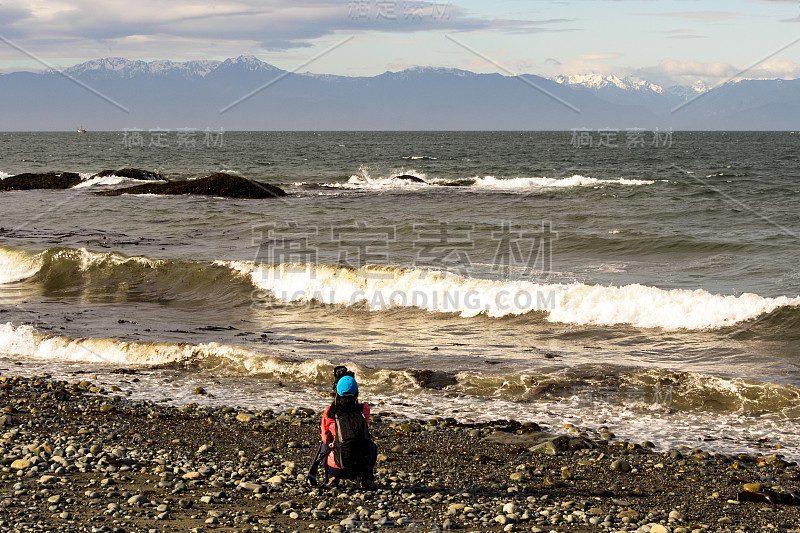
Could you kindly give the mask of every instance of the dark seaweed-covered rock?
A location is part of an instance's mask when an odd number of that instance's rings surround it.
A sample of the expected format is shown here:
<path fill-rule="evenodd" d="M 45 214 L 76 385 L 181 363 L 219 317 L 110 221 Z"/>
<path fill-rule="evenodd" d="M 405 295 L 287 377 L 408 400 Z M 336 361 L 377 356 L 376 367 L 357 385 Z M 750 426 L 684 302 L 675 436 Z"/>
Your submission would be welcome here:
<path fill-rule="evenodd" d="M 474 185 L 475 181 L 474 179 L 458 179 L 438 184 L 442 186 L 455 187 L 464 187 Z"/>
<path fill-rule="evenodd" d="M 236 198 L 259 199 L 287 196 L 287 193 L 280 188 L 272 185 L 224 173 L 216 173 L 205 177 L 192 180 L 164 183 L 143 184 L 130 187 L 95 193 L 102 196 L 118 196 L 124 194 L 188 195 L 201 195 Z"/>
<path fill-rule="evenodd" d="M 427 388 L 438 389 L 436 390 L 442 389 L 448 386 L 457 384 L 457 379 L 451 374 L 445 372 L 429 370 L 425 370 L 409 369 L 407 372 L 412 376 L 419 386 Z"/>
<path fill-rule="evenodd" d="M 79 184 L 82 180 L 79 174 L 68 172 L 55 172 L 51 171 L 46 173 L 24 173 L 9 177 L 0 181 L 0 191 L 22 190 L 45 189 L 67 189 Z"/>
<path fill-rule="evenodd" d="M 167 178 L 158 173 L 140 169 L 130 168 L 125 168 L 118 170 L 104 170 L 92 176 L 93 178 L 111 176 L 111 175 L 121 177 L 132 179 L 141 180 L 164 181 Z"/>
<path fill-rule="evenodd" d="M 404 174 L 396 176 L 395 175 L 394 179 L 408 181 L 414 183 L 426 183 L 424 180 L 416 176 Z"/>

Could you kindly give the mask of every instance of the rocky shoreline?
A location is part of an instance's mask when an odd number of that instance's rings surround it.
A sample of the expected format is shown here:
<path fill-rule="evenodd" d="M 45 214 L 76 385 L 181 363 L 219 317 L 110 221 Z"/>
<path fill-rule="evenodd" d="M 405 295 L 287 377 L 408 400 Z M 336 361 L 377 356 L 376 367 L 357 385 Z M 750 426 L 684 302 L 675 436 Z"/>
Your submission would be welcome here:
<path fill-rule="evenodd" d="M 125 168 L 118 170 L 105 170 L 91 176 L 85 181 L 109 176 L 114 176 L 142 181 L 152 182 L 126 187 L 97 192 L 97 196 L 119 196 L 127 194 L 187 195 L 209 196 L 242 199 L 265 199 L 289 196 L 284 190 L 277 186 L 227 173 L 215 173 L 194 179 L 175 181 L 171 181 L 161 174 L 140 169 Z M 0 191 L 14 191 L 44 189 L 68 189 L 81 184 L 84 180 L 79 174 L 70 172 L 51 172 L 42 173 L 25 173 L 0 179 Z"/>
<path fill-rule="evenodd" d="M 88 381 L 64 382 L 44 377 L 0 377 L 0 458 L 0 531 L 119 532 L 148 531 L 330 532 L 359 531 L 533 531 L 677 533 L 731 531 L 800 531 L 800 511 L 792 494 L 800 485 L 800 469 L 776 455 L 713 455 L 695 448 L 655 452 L 652 443 L 624 443 L 607 431 L 593 434 L 574 427 L 548 428 L 508 421 L 463 425 L 452 419 L 406 420 L 389 413 L 377 413 L 370 425 L 380 451 L 376 472 L 379 490 L 370 492 L 346 481 L 338 490 L 309 486 L 305 476 L 318 442 L 319 414 L 301 407 L 283 412 L 247 412 L 230 407 L 214 408 L 194 404 L 178 407 L 124 400 L 113 390 L 105 390 Z"/>
<path fill-rule="evenodd" d="M 81 183 L 82 179 L 79 174 L 71 172 L 60 172 L 53 171 L 44 173 L 24 173 L 8 177 L 4 179 L 0 180 L 0 191 L 18 191 L 40 189 L 69 189 Z"/>
<path fill-rule="evenodd" d="M 100 196 L 118 196 L 126 194 L 186 195 L 199 195 L 246 199 L 263 199 L 287 196 L 286 192 L 277 186 L 226 173 L 215 173 L 210 175 L 192 180 L 176 181 L 164 183 L 148 183 L 95 193 Z"/>

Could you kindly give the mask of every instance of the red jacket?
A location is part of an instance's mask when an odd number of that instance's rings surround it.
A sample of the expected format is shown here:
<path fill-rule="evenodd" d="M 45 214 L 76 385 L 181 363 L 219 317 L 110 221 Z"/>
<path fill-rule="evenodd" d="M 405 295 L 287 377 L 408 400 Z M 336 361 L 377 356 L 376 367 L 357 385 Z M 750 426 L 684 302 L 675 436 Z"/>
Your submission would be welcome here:
<path fill-rule="evenodd" d="M 326 443 L 332 442 L 335 437 L 335 419 L 328 416 L 330 405 L 323 412 L 321 424 L 321 440 Z M 367 424 L 369 424 L 370 408 L 368 404 L 362 403 L 363 411 Z M 329 452 L 327 460 L 329 466 L 337 467 L 334 460 L 334 454 Z M 331 436 L 330 442 L 328 438 L 328 434 L 332 435 Z"/>

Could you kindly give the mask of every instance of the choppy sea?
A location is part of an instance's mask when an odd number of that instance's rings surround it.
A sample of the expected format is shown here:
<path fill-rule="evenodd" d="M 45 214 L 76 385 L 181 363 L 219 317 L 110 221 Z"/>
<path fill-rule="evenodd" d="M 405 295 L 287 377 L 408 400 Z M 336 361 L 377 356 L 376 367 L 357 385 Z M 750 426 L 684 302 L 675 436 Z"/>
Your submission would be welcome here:
<path fill-rule="evenodd" d="M 201 402 L 249 407 L 321 407 L 328 402 L 333 365 L 345 364 L 356 372 L 363 398 L 380 410 L 412 417 L 450 416 L 467 421 L 506 419 L 611 430 L 620 438 L 725 451 L 749 451 L 800 459 L 800 138 L 795 133 L 655 132 L 590 132 L 592 147 L 569 132 L 223 132 L 190 139 L 175 130 L 132 144 L 124 132 L 54 133 L 0 133 L 0 179 L 22 172 L 78 171 L 86 180 L 74 189 L 0 192 L 0 374 L 47 374 L 69 381 L 88 378 L 119 387 L 126 396 L 178 404 Z M 98 171 L 130 167 L 157 171 L 175 180 L 224 171 L 281 186 L 290 196 L 271 200 L 238 200 L 208 197 L 132 195 L 101 197 L 94 192 L 137 183 L 121 177 L 91 178 Z M 198 385 L 211 395 L 195 395 Z"/>

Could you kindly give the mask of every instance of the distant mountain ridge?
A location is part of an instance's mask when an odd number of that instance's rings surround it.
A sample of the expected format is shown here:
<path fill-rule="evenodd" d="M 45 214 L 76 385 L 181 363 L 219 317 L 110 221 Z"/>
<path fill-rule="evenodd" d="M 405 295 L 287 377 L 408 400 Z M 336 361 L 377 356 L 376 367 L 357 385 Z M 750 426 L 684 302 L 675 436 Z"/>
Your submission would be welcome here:
<path fill-rule="evenodd" d="M 90 73 L 113 72 L 128 78 L 138 75 L 164 75 L 170 73 L 179 72 L 187 75 L 202 77 L 219 66 L 221 61 L 208 60 L 181 62 L 175 62 L 168 60 L 159 60 L 148 62 L 140 60 L 130 60 L 118 57 L 111 57 L 93 60 L 73 66 L 61 71 L 72 76 L 79 76 Z"/>
<path fill-rule="evenodd" d="M 90 130 L 116 130 L 128 127 L 223 127 L 227 129 L 309 130 L 486 129 L 540 130 L 545 129 L 597 128 L 750 129 L 791 130 L 800 128 L 800 80 L 738 80 L 710 90 L 700 80 L 692 86 L 663 87 L 643 79 L 594 74 L 563 76 L 550 79 L 530 74 L 518 76 L 483 74 L 452 68 L 416 67 L 366 78 L 306 73 L 291 73 L 247 55 L 220 61 L 203 60 L 180 62 L 165 60 L 144 61 L 113 57 L 91 60 L 61 71 L 92 89 L 88 90 L 54 71 L 0 74 L 2 128 L 6 130 L 70 130 L 83 123 Z M 112 100 L 130 111 L 125 114 Z"/>
<path fill-rule="evenodd" d="M 554 81 L 566 85 L 572 85 L 585 87 L 591 89 L 602 89 L 612 87 L 624 90 L 643 91 L 651 91 L 661 95 L 665 90 L 658 85 L 642 80 L 626 77 L 620 78 L 615 75 L 586 74 L 588 75 L 575 75 L 567 76 L 561 75 L 553 78 Z"/>

